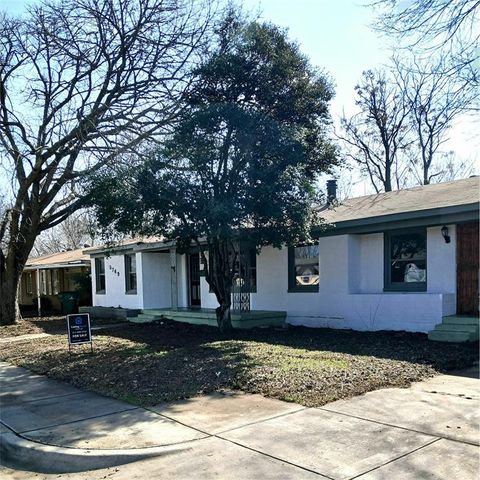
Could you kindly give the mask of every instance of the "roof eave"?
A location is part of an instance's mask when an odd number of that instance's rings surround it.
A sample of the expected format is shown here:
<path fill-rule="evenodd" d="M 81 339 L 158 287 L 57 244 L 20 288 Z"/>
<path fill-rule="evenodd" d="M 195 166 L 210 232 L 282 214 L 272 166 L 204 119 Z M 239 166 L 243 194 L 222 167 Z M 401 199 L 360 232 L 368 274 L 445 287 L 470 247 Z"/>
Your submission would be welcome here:
<path fill-rule="evenodd" d="M 68 262 L 63 262 L 48 264 L 29 264 L 25 266 L 24 270 L 50 269 L 61 268 L 66 268 L 80 266 L 90 266 L 90 261 L 87 259 L 83 260 Z"/>
<path fill-rule="evenodd" d="M 456 223 L 462 223 L 479 220 L 479 202 L 475 203 L 431 209 L 414 211 L 349 220 L 334 223 L 326 224 L 326 228 L 321 228 L 314 229 L 314 234 L 321 236 L 329 236 L 353 233 L 373 233 L 401 228 L 417 227 L 424 226 L 435 226 Z"/>

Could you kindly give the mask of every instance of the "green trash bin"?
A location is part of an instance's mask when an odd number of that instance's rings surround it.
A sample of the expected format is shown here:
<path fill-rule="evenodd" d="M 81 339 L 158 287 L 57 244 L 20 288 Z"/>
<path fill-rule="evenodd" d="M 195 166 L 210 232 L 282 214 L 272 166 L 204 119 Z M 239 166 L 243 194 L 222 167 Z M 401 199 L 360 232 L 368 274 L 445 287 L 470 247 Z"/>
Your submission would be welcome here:
<path fill-rule="evenodd" d="M 72 314 L 77 312 L 79 296 L 78 292 L 69 291 L 67 292 L 61 292 L 57 295 L 61 304 L 62 309 L 62 313 L 67 315 Z"/>

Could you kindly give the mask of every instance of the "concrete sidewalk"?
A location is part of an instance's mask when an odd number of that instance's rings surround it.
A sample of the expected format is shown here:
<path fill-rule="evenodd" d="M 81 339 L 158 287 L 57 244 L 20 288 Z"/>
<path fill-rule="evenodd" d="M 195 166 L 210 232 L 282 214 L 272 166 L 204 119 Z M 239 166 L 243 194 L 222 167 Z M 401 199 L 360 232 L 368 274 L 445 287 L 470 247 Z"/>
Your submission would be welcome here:
<path fill-rule="evenodd" d="M 351 399 L 335 402 L 320 408 L 306 408 L 299 405 L 242 393 L 219 393 L 145 409 L 78 389 L 31 373 L 21 368 L 0 363 L 0 429 L 5 466 L 0 471 L 2 478 L 14 479 L 43 478 L 93 479 L 111 478 L 120 480 L 165 478 L 180 479 L 246 479 L 256 477 L 268 479 L 395 479 L 477 479 L 479 472 L 480 383 L 477 369 L 464 373 L 439 376 L 406 389 L 384 389 Z"/>

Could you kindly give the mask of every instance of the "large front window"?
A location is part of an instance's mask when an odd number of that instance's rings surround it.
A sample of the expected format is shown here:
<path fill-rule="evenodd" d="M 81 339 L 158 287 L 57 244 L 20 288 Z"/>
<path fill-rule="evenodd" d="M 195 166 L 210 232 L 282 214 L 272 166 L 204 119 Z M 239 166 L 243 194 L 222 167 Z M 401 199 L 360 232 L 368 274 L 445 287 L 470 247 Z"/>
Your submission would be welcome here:
<path fill-rule="evenodd" d="M 319 281 L 319 245 L 304 245 L 306 246 L 301 246 L 289 248 L 289 291 L 296 292 L 314 292 L 318 291 Z"/>
<path fill-rule="evenodd" d="M 385 290 L 396 291 L 425 291 L 427 279 L 427 262 L 426 233 L 425 229 L 415 230 L 407 230 L 396 232 L 387 232 L 385 235 Z"/>

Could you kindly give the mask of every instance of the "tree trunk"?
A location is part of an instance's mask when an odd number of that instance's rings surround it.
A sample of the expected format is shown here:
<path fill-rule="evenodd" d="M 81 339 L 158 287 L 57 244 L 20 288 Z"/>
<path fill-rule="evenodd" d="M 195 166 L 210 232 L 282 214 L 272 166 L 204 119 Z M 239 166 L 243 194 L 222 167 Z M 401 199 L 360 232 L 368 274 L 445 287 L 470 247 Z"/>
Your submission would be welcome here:
<path fill-rule="evenodd" d="M 386 161 L 385 176 L 384 186 L 385 192 L 389 192 L 392 191 L 392 187 L 391 178 L 392 174 L 390 165 L 390 161 L 387 157 Z"/>
<path fill-rule="evenodd" d="M 17 291 L 20 278 L 18 274 L 7 267 L 7 269 L 3 272 L 2 272 L 0 284 L 0 325 L 13 325 L 20 317 L 20 313 L 17 300 Z"/>
<path fill-rule="evenodd" d="M 216 311 L 217 323 L 219 328 L 222 333 L 230 333 L 233 329 L 231 321 L 231 307 L 230 303 L 223 303 L 218 307 L 217 306 Z"/>
<path fill-rule="evenodd" d="M 25 228 L 21 233 L 22 237 L 26 240 L 20 243 L 10 240 L 6 255 L 0 251 L 0 325 L 9 325 L 13 324 L 20 319 L 20 313 L 17 296 L 21 277 L 26 262 L 32 249 L 36 236 L 35 232 L 29 231 Z"/>
<path fill-rule="evenodd" d="M 428 185 L 430 184 L 430 180 L 428 166 L 426 169 L 424 166 L 424 176 L 423 183 L 424 185 Z"/>

